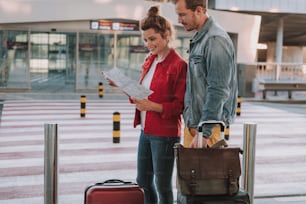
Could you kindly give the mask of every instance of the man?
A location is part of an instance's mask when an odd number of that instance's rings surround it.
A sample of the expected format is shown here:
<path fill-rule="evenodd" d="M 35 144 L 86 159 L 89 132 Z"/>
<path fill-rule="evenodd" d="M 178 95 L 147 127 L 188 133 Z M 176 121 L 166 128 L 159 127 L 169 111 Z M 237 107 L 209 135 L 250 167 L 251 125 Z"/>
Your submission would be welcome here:
<path fill-rule="evenodd" d="M 232 123 L 236 114 L 237 100 L 237 79 L 235 57 L 235 49 L 229 36 L 219 24 L 212 17 L 207 14 L 207 0 L 171 0 L 175 5 L 176 12 L 178 15 L 178 22 L 182 24 L 187 31 L 196 31 L 190 42 L 189 53 L 189 66 L 187 76 L 187 81 L 185 97 L 184 120 L 187 128 L 185 130 L 185 137 L 188 138 L 188 135 L 192 135 L 193 137 L 189 146 L 195 148 L 197 144 L 196 130 L 198 123 L 202 121 L 213 120 L 223 121 L 227 125 Z M 202 143 L 204 148 L 212 145 L 220 139 L 220 126 L 208 125 L 203 127 L 203 139 Z"/>

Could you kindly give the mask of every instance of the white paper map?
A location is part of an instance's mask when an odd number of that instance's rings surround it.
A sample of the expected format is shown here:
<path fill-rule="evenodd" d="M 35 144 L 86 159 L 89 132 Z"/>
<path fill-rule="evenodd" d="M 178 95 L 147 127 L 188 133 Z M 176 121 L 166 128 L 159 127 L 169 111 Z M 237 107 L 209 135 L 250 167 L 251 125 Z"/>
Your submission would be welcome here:
<path fill-rule="evenodd" d="M 124 75 L 124 73 L 117 68 L 114 68 L 107 72 L 103 72 L 103 73 L 105 76 L 107 78 L 112 81 L 122 90 L 128 95 L 132 97 L 142 99 L 146 98 L 151 94 L 154 92 L 146 88 L 140 84 L 136 81 L 131 79 Z"/>

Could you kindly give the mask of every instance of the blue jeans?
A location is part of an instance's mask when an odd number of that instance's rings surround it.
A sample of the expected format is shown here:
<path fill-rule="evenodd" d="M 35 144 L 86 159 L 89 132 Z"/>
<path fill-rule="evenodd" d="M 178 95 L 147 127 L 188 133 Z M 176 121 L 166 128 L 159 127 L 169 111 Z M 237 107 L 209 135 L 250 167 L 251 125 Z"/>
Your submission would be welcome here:
<path fill-rule="evenodd" d="M 137 173 L 137 181 L 138 185 L 144 189 L 145 195 L 145 204 L 173 204 L 172 178 L 174 163 L 174 144 L 180 141 L 180 137 L 161 137 L 150 135 L 145 134 L 141 131 L 138 148 Z"/>

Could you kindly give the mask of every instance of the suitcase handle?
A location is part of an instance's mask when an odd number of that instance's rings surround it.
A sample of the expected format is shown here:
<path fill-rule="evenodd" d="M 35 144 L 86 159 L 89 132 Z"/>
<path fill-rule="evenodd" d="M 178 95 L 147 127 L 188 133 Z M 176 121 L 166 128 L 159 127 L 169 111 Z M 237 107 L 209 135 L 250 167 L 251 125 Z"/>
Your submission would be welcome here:
<path fill-rule="evenodd" d="M 203 121 L 199 123 L 197 128 L 198 136 L 197 134 L 198 138 L 198 148 L 202 148 L 202 134 L 201 134 L 203 130 L 203 126 L 206 124 L 215 124 L 220 125 L 221 129 L 220 138 L 222 141 L 224 138 L 224 133 L 226 125 L 225 124 L 223 121 L 211 120 L 207 120 L 209 121 Z"/>
<path fill-rule="evenodd" d="M 111 185 L 115 185 L 122 184 L 120 185 L 129 184 L 133 184 L 132 182 L 120 180 L 121 179 L 108 179 L 110 180 L 106 180 L 103 182 L 96 183 L 96 185 L 109 185 L 107 184 Z"/>

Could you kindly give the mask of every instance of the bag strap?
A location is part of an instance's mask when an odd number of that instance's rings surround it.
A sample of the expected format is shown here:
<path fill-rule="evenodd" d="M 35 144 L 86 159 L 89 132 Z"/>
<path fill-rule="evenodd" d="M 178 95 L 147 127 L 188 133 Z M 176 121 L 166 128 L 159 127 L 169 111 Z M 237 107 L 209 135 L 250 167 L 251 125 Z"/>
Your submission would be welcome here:
<path fill-rule="evenodd" d="M 192 169 L 194 170 L 191 170 L 191 174 L 190 176 L 191 176 L 190 180 L 188 184 L 190 191 L 191 196 L 193 197 L 195 194 L 197 184 L 196 177 L 196 172 L 197 174 L 196 170 Z M 179 151 L 180 153 L 179 149 L 181 148 L 185 148 L 179 143 L 175 143 L 174 146 L 174 152 L 177 165 L 177 168 L 180 169 L 180 162 L 178 161 L 179 155 Z"/>
<path fill-rule="evenodd" d="M 228 145 L 226 141 L 224 140 L 226 139 L 222 139 L 220 140 L 211 146 L 210 148 L 214 149 L 218 149 L 224 147 L 228 147 Z"/>
<path fill-rule="evenodd" d="M 237 191 L 237 182 L 236 178 L 233 177 L 232 171 L 230 168 L 229 172 L 228 181 L 228 194 L 230 195 L 234 195 Z"/>
<path fill-rule="evenodd" d="M 189 183 L 191 196 L 193 197 L 195 195 L 197 183 L 196 178 L 196 170 L 192 169 L 191 172 L 191 178 Z"/>

